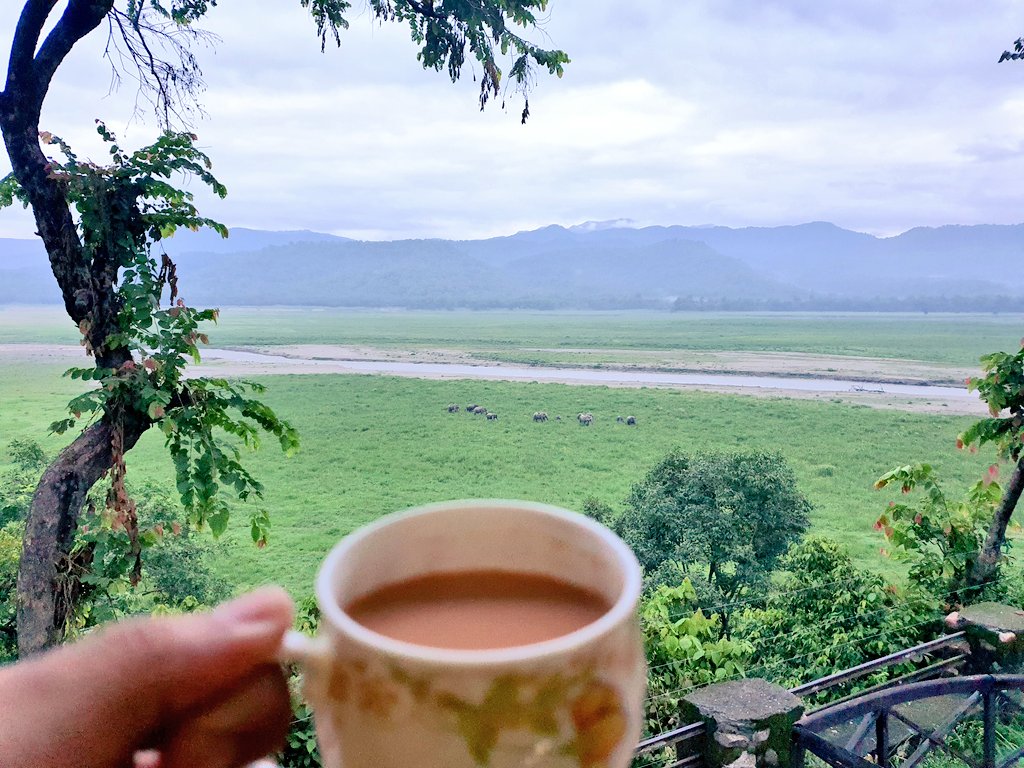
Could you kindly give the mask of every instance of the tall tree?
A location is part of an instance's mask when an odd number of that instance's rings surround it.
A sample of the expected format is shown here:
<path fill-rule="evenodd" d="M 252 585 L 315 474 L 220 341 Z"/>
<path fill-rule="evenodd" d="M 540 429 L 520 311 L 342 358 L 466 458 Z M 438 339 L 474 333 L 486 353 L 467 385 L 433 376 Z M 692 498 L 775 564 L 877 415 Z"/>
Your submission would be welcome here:
<path fill-rule="evenodd" d="M 981 549 L 971 567 L 968 582 L 971 587 L 978 587 L 995 577 L 1002 555 L 1008 525 L 1024 490 L 1024 339 L 1021 340 L 1021 349 L 1014 354 L 999 352 L 984 356 L 981 360 L 984 376 L 967 380 L 969 390 L 976 391 L 989 408 L 990 418 L 979 420 L 958 437 L 957 444 L 961 449 L 991 443 L 996 447 L 998 455 L 1010 465 L 1009 479 L 1003 485 L 1002 497 L 996 507 Z"/>
<path fill-rule="evenodd" d="M 59 641 L 67 607 L 58 598 L 62 568 L 66 570 L 82 506 L 91 487 L 109 473 L 114 481 L 108 500 L 114 519 L 127 530 L 137 551 L 137 519 L 123 488 L 124 455 L 154 423 L 165 432 L 178 475 L 183 500 L 196 521 L 218 529 L 227 523 L 227 509 L 217 495 L 217 484 L 228 484 L 243 498 L 258 494 L 261 486 L 240 466 L 236 452 L 213 439 L 215 427 L 252 442 L 260 429 L 273 433 L 287 450 L 295 445 L 295 433 L 241 386 L 182 377 L 181 354 L 198 357 L 199 323 L 217 317 L 176 302 L 176 269 L 166 258 L 159 265 L 150 255 L 150 246 L 179 227 L 215 225 L 197 213 L 189 195 L 170 184 L 176 173 L 196 174 L 222 196 L 225 191 L 209 172 L 209 160 L 194 147 L 194 135 L 170 131 L 171 126 L 186 127 L 203 76 L 192 46 L 204 36 L 195 25 L 218 4 L 212 0 L 24 0 L 10 50 L 6 82 L 0 94 L 0 128 L 13 172 L 0 187 L 0 204 L 18 198 L 31 208 L 68 316 L 81 329 L 83 347 L 94 357 L 95 369 L 77 369 L 76 377 L 98 381 L 101 386 L 71 404 L 73 418 L 55 424 L 58 430 L 70 428 L 84 411 L 95 417 L 43 472 L 28 514 L 18 579 L 19 652 L 26 655 Z M 518 33 L 535 27 L 547 0 L 367 0 L 374 20 L 407 25 L 422 65 L 458 79 L 469 56 L 480 69 L 480 107 L 501 93 L 503 72 L 523 98 L 522 120 L 530 114 L 527 93 L 537 67 L 560 76 L 568 58 L 562 51 L 539 48 Z M 98 130 L 109 144 L 112 163 L 105 167 L 78 161 L 70 147 L 40 128 L 40 114 L 56 74 L 75 45 L 106 24 L 112 67 L 129 66 L 167 133 L 151 146 L 132 153 L 123 151 L 103 125 Z M 298 0 L 311 15 L 322 50 L 330 43 L 340 44 L 350 4 L 347 0 Z M 45 155 L 44 145 L 55 144 L 65 158 L 58 162 Z M 263 520 L 253 517 L 254 538 L 263 541 Z M 158 309 L 165 288 L 174 307 Z"/>
<path fill-rule="evenodd" d="M 724 631 L 728 632 L 729 611 L 712 606 L 728 603 L 749 588 L 764 587 L 777 560 L 807 528 L 810 504 L 797 487 L 794 475 L 781 454 L 768 452 L 685 454 L 674 450 L 647 473 L 632 489 L 626 503 L 628 507 L 614 523 L 615 530 L 631 545 L 651 582 L 678 581 L 685 575 L 695 586 L 711 612 L 722 614 Z"/>

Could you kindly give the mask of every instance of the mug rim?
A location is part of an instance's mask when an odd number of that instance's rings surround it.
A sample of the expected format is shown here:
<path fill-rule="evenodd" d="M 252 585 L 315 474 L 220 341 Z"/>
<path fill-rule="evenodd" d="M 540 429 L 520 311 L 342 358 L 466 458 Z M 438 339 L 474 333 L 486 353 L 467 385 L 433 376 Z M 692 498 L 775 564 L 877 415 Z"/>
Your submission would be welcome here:
<path fill-rule="evenodd" d="M 528 501 L 501 499 L 467 499 L 432 503 L 389 514 L 350 533 L 331 549 L 322 564 L 315 583 L 315 594 L 322 618 L 326 618 L 334 630 L 346 636 L 368 650 L 427 664 L 464 668 L 520 663 L 568 653 L 586 646 L 616 628 L 634 614 L 642 589 L 641 567 L 633 551 L 613 532 L 585 515 L 552 505 Z M 586 530 L 598 538 L 611 554 L 623 578 L 623 583 L 616 601 L 600 618 L 574 631 L 546 641 L 494 649 L 454 649 L 422 645 L 399 640 L 376 632 L 360 624 L 344 611 L 333 594 L 334 574 L 348 553 L 366 539 L 381 530 L 409 519 L 443 512 L 476 507 L 497 507 L 534 512 L 561 520 Z"/>

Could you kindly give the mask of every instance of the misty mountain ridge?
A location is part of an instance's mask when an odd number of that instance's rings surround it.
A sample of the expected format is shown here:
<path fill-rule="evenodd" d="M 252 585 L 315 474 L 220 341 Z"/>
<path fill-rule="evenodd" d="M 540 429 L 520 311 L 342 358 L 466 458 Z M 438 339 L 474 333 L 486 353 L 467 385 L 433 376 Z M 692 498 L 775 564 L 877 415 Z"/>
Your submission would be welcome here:
<path fill-rule="evenodd" d="M 1024 224 L 922 227 L 882 239 L 822 222 L 780 227 L 664 226 L 635 227 L 627 218 L 565 227 L 557 225 L 481 240 L 428 239 L 369 242 L 309 231 L 266 231 L 234 227 L 228 240 L 211 231 L 183 231 L 160 244 L 178 263 L 182 294 L 197 305 L 266 304 L 385 307 L 678 308 L 797 308 L 832 302 L 843 308 L 879 308 L 913 299 L 942 308 L 942 299 L 961 309 L 990 309 L 1000 296 L 1024 300 Z M 55 303 L 60 300 L 40 241 L 0 239 L 0 303 Z"/>

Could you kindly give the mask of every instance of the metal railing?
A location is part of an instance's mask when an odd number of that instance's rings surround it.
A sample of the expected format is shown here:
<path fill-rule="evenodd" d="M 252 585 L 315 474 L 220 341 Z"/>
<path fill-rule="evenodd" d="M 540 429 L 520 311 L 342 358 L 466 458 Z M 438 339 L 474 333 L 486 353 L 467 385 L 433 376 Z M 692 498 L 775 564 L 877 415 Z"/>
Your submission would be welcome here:
<path fill-rule="evenodd" d="M 675 748 L 675 760 L 658 768 L 699 768 L 702 764 L 701 743 L 706 731 L 704 723 L 696 723 L 683 726 L 649 738 L 641 742 L 635 749 L 634 756 L 639 757 L 662 749 Z"/>
<path fill-rule="evenodd" d="M 791 688 L 790 692 L 799 697 L 812 695 L 864 677 L 874 672 L 908 661 L 915 660 L 957 644 L 965 638 L 965 633 L 958 632 L 927 642 Z M 675 760 L 658 768 L 700 768 L 702 761 L 702 741 L 706 733 L 704 723 L 688 724 L 648 738 L 638 744 L 634 753 L 637 758 L 664 749 L 675 748 Z M 882 691 L 888 691 L 939 675 L 961 664 L 966 658 L 966 654 L 960 653 L 909 673 L 829 703 L 815 710 L 814 715 Z M 856 768 L 865 768 L 862 764 Z"/>
<path fill-rule="evenodd" d="M 803 717 L 795 726 L 792 768 L 803 768 L 807 751 L 836 768 L 888 768 L 897 748 L 903 745 L 910 754 L 901 755 L 900 768 L 916 768 L 930 754 L 939 749 L 973 768 L 1010 768 L 1024 757 L 1024 745 L 1019 745 L 1001 760 L 996 757 L 996 729 L 999 716 L 1005 717 L 1009 708 L 1020 710 L 1020 703 L 1006 695 L 1007 691 L 1024 691 L 1024 675 L 978 675 L 912 683 L 859 696 L 843 703 L 831 705 Z M 982 718 L 982 753 L 980 761 L 952 743 L 948 738 L 957 726 L 980 710 Z M 941 715 L 935 723 L 925 724 L 911 712 L 896 710 L 900 706 L 945 696 Z M 891 738 L 891 727 L 898 724 L 904 734 L 898 739 Z M 848 730 L 853 721 L 857 723 L 852 732 Z"/>

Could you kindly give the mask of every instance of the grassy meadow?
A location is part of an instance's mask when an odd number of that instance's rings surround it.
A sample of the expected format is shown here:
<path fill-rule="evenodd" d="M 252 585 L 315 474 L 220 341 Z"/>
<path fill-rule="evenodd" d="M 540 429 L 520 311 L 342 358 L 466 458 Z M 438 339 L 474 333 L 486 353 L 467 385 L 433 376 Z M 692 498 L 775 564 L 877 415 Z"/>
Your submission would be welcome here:
<path fill-rule="evenodd" d="M 620 389 L 552 384 L 421 380 L 373 376 L 297 375 L 264 377 L 268 402 L 300 430 L 303 448 L 287 460 L 271 444 L 252 456 L 252 467 L 266 485 L 265 507 L 273 516 L 271 546 L 259 551 L 248 540 L 244 508 L 239 508 L 233 526 L 219 548 L 215 567 L 241 587 L 270 582 L 282 583 L 298 597 L 307 594 L 320 559 L 335 541 L 357 526 L 393 510 L 437 500 L 471 497 L 527 498 L 576 508 L 591 495 L 619 507 L 631 484 L 675 445 L 687 450 L 777 449 L 792 463 L 801 489 L 814 503 L 813 528 L 847 543 L 860 561 L 893 572 L 894 566 L 878 554 L 882 541 L 870 526 L 890 497 L 870 489 L 874 479 L 897 463 L 926 459 L 940 466 L 952 491 L 981 476 L 987 458 L 956 451 L 953 439 L 970 419 L 878 410 L 846 404 L 650 389 Z M 39 364 L 5 367 L 0 378 L 0 445 L 18 436 L 39 438 L 80 384 L 59 377 L 59 367 Z M 170 467 L 157 432 L 151 432 L 129 456 L 133 480 L 170 481 Z M 445 409 L 448 402 L 481 403 L 500 415 L 497 422 Z M 573 416 L 584 409 L 596 415 L 592 428 L 579 427 Z M 536 424 L 531 417 L 534 410 L 547 410 L 552 421 Z M 617 415 L 636 415 L 637 427 L 617 424 Z M 41 440 L 51 450 L 60 446 L 56 437 Z"/>
<path fill-rule="evenodd" d="M 999 349 L 1017 349 L 1024 327 L 1022 315 L 881 314 L 865 313 L 665 313 L 633 311 L 611 312 L 421 312 L 269 307 L 224 309 L 220 325 L 210 332 L 213 346 L 259 346 L 297 344 L 352 344 L 405 349 L 447 348 L 472 352 L 482 357 L 520 363 L 564 364 L 577 362 L 579 349 L 605 353 L 610 363 L 618 352 L 661 350 L 785 352 L 886 358 L 972 366 L 982 354 Z M 0 307 L 0 343 L 78 343 L 77 328 L 55 307 Z"/>

